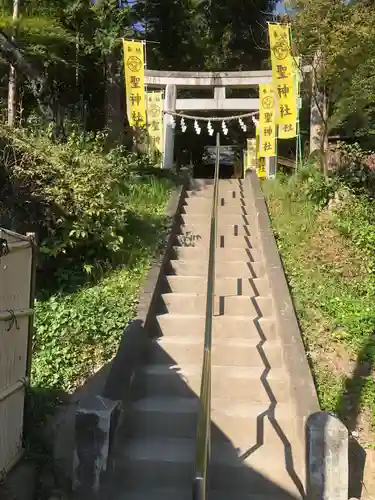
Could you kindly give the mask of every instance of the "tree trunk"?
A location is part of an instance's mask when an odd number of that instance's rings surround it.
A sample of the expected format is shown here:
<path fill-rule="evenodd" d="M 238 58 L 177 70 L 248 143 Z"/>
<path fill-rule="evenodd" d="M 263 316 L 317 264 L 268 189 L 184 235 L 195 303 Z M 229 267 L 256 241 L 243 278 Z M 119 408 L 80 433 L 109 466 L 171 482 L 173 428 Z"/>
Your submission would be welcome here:
<path fill-rule="evenodd" d="M 16 70 L 27 78 L 30 84 L 32 92 L 38 103 L 40 111 L 46 122 L 54 124 L 53 135 L 55 139 L 60 140 L 65 138 L 62 122 L 59 113 L 54 111 L 56 104 L 54 100 L 53 93 L 48 84 L 46 78 L 42 75 L 28 62 L 14 42 L 9 39 L 3 30 L 0 29 L 0 53 Z"/>
<path fill-rule="evenodd" d="M 124 128 L 124 120 L 121 103 L 121 92 L 123 91 L 120 86 L 117 75 L 117 71 L 118 59 L 115 51 L 106 57 L 105 64 L 105 113 L 105 121 L 108 134 L 108 138 L 109 144 L 117 143 L 120 142 L 123 136 Z"/>
<path fill-rule="evenodd" d="M 323 118 L 322 119 L 319 128 L 319 134 L 318 141 L 319 139 L 320 158 L 320 162 L 321 170 L 325 177 L 328 178 L 328 126 L 327 97 L 325 92 L 321 92 L 321 109 Z"/>
<path fill-rule="evenodd" d="M 12 65 L 10 65 L 9 73 L 8 90 L 8 124 L 11 128 L 15 126 L 16 117 L 17 99 L 17 76 L 15 67 Z"/>
<path fill-rule="evenodd" d="M 328 174 L 328 167 L 326 159 L 326 153 L 328 145 L 328 115 L 327 96 L 325 91 L 319 84 L 319 76 L 322 70 L 322 65 L 319 52 L 316 53 L 312 66 L 312 92 L 311 101 L 310 124 L 310 155 L 319 152 L 319 159 L 322 172 L 327 176 Z"/>
<path fill-rule="evenodd" d="M 8 124 L 10 127 L 14 127 L 16 119 L 17 99 L 17 76 L 16 69 L 11 63 L 9 71 L 8 96 Z M 20 0 L 13 0 L 13 21 L 17 21 L 19 14 Z M 12 42 L 14 42 L 14 37 L 12 37 Z"/>

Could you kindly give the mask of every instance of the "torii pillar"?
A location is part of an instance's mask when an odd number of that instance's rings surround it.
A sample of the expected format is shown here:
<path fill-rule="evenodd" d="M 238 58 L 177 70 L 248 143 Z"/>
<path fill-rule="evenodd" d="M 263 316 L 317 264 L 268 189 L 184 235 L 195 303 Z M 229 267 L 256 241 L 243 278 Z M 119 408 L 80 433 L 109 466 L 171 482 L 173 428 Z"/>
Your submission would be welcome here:
<path fill-rule="evenodd" d="M 163 152 L 163 160 L 162 169 L 170 169 L 173 167 L 174 155 L 174 137 L 175 131 L 173 127 L 173 117 L 169 114 L 164 114 Z M 167 84 L 165 90 L 164 111 L 176 111 L 176 84 Z"/>

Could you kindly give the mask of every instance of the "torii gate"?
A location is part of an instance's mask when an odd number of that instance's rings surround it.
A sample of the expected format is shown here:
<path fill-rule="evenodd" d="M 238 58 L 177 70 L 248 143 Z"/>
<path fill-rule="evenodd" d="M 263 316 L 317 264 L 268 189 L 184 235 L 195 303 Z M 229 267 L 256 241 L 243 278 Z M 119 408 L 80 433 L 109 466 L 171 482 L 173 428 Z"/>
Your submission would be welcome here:
<path fill-rule="evenodd" d="M 187 112 L 196 111 L 226 111 L 231 112 L 236 111 L 249 112 L 259 110 L 259 98 L 226 98 L 226 88 L 246 88 L 258 90 L 259 84 L 272 83 L 272 74 L 271 70 L 257 71 L 223 72 L 184 72 L 145 70 L 145 84 L 148 88 L 165 90 L 164 107 L 164 112 L 170 111 L 174 112 L 183 110 Z M 173 167 L 174 147 L 174 132 L 172 115 L 165 113 L 164 122 L 163 151 L 163 169 L 169 169 Z M 177 88 L 213 88 L 213 98 L 178 98 Z M 303 68 L 303 73 L 309 72 L 311 68 L 307 66 Z"/>

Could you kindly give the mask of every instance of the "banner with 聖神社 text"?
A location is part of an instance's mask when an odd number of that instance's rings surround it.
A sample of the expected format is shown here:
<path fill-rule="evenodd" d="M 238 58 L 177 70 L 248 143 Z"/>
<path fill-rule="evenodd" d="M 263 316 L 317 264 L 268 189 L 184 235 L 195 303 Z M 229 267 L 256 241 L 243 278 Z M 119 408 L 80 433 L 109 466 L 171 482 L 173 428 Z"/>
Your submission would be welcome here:
<path fill-rule="evenodd" d="M 146 125 L 146 116 L 145 93 L 144 76 L 145 72 L 144 63 L 144 41 L 131 41 L 123 40 L 124 58 L 124 66 L 126 90 L 127 112 L 128 120 L 130 126 L 143 127 Z"/>
<path fill-rule="evenodd" d="M 255 169 L 256 167 L 256 138 L 249 138 L 251 139 L 247 139 L 247 153 L 246 158 L 247 162 L 246 165 L 246 169 Z"/>
<path fill-rule="evenodd" d="M 273 82 L 276 95 L 277 105 L 277 114 L 276 118 L 278 126 L 278 137 L 283 139 L 296 137 L 297 107 L 297 100 L 295 84 L 295 73 L 293 65 L 293 59 L 291 51 L 290 36 L 290 28 L 288 25 L 274 24 L 269 24 L 269 33 L 271 56 Z"/>
<path fill-rule="evenodd" d="M 163 96 L 161 91 L 155 91 L 147 94 L 147 113 L 148 133 L 150 141 L 150 148 L 152 152 L 157 151 L 162 153 L 163 149 Z"/>
<path fill-rule="evenodd" d="M 259 156 L 264 158 L 275 156 L 276 152 L 276 108 L 275 103 L 274 88 L 272 83 L 268 84 L 259 84 L 259 91 L 260 106 L 259 113 Z"/>

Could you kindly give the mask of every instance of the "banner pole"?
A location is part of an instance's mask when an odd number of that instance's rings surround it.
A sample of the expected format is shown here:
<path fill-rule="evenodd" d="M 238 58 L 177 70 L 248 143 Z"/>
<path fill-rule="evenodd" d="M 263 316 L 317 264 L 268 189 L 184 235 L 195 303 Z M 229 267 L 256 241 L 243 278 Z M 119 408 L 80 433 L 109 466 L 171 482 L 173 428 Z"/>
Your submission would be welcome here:
<path fill-rule="evenodd" d="M 277 173 L 278 161 L 278 132 L 279 126 L 280 125 L 276 124 L 275 129 L 275 177 Z"/>
<path fill-rule="evenodd" d="M 296 60 L 293 54 L 293 42 L 292 27 L 291 25 L 289 30 L 290 36 L 290 41 L 291 51 L 294 63 L 294 68 L 295 72 L 294 77 L 295 92 L 296 98 L 296 171 L 298 170 L 299 162 L 301 155 L 300 149 L 301 145 L 300 140 L 300 120 L 299 97 L 299 75 L 300 67 L 296 64 Z M 297 74 L 296 68 L 298 68 L 298 72 Z"/>
<path fill-rule="evenodd" d="M 147 152 L 150 156 L 151 152 L 151 147 L 149 135 L 149 128 L 148 107 L 148 88 L 147 84 L 145 84 L 144 89 L 145 94 L 146 110 L 146 142 Z M 147 45 L 146 40 L 142 41 L 144 48 L 144 71 L 146 74 L 147 66 Z"/>

